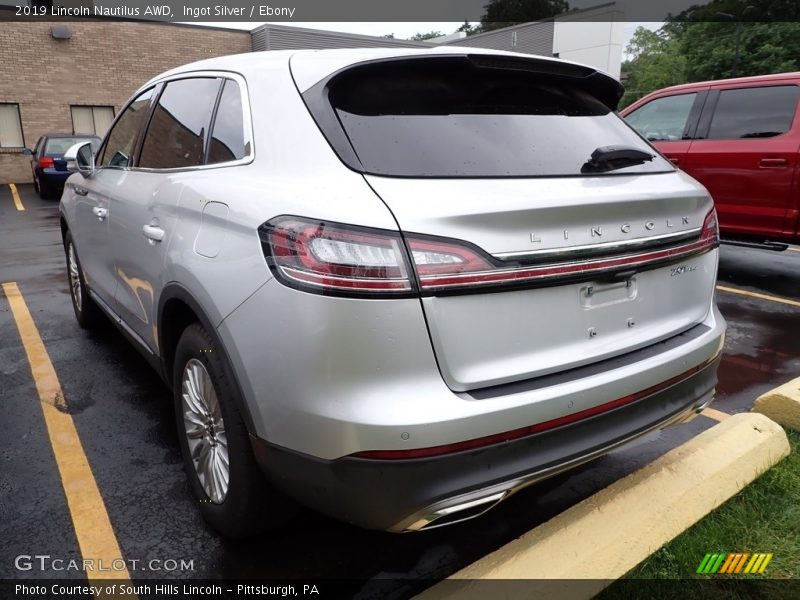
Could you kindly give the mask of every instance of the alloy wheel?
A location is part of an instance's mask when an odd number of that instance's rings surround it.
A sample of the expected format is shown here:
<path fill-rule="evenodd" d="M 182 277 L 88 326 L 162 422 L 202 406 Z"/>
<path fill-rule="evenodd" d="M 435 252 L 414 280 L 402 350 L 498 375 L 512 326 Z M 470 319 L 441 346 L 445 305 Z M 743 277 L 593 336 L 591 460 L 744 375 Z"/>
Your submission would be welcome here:
<path fill-rule="evenodd" d="M 182 397 L 183 421 L 190 454 L 197 476 L 206 494 L 213 503 L 219 504 L 224 501 L 228 491 L 230 472 L 227 437 L 219 402 L 210 376 L 204 364 L 193 357 L 185 365 L 182 378 Z"/>
<path fill-rule="evenodd" d="M 82 294 L 79 268 L 73 244 L 70 242 L 68 250 L 68 270 L 72 297 L 79 312 L 82 310 Z"/>

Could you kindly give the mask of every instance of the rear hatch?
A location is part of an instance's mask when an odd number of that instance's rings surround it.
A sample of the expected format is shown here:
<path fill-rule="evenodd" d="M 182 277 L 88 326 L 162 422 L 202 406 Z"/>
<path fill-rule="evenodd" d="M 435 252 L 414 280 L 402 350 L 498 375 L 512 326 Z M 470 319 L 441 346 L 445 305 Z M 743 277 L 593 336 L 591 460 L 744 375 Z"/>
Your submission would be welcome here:
<path fill-rule="evenodd" d="M 716 224 L 709 195 L 692 179 L 674 169 L 613 112 L 621 89 L 612 78 L 576 65 L 489 55 L 419 57 L 370 63 L 341 72 L 309 89 L 303 97 L 329 141 L 349 167 L 364 173 L 365 180 L 393 213 L 412 256 L 432 343 L 444 379 L 454 391 L 482 388 L 561 371 L 632 351 L 682 332 L 705 319 L 711 303 L 716 266 Z"/>

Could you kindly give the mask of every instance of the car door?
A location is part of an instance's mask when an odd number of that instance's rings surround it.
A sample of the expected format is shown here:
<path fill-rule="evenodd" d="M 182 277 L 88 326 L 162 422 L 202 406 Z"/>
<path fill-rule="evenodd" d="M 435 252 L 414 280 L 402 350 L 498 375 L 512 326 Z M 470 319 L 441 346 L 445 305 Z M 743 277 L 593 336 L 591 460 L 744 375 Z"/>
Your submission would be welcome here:
<path fill-rule="evenodd" d="M 692 91 L 670 94 L 657 97 L 625 113 L 626 121 L 670 160 L 675 166 L 683 167 L 707 92 L 707 88 L 700 88 Z"/>
<path fill-rule="evenodd" d="M 783 236 L 791 228 L 788 219 L 800 134 L 800 125 L 795 118 L 800 87 L 790 83 L 772 83 L 768 86 L 743 87 L 741 83 L 722 85 L 712 89 L 684 169 L 707 187 L 715 201 L 723 236 L 755 236 L 766 239 Z"/>
<path fill-rule="evenodd" d="M 125 109 L 110 130 L 98 156 L 97 169 L 91 177 L 80 179 L 73 178 L 70 191 L 75 197 L 75 220 L 71 225 L 76 247 L 88 286 L 108 308 L 114 309 L 114 297 L 117 279 L 114 272 L 114 256 L 108 230 L 109 218 L 114 209 L 112 201 L 116 189 L 124 184 L 128 172 L 129 160 L 148 111 L 153 93 L 152 89 L 137 96 Z"/>
<path fill-rule="evenodd" d="M 110 234 L 113 240 L 116 280 L 116 306 L 121 318 L 139 339 L 152 352 L 158 355 L 157 302 L 169 274 L 165 268 L 168 251 L 177 227 L 177 205 L 186 179 L 193 176 L 197 168 L 204 164 L 212 115 L 222 81 L 214 77 L 184 77 L 165 82 L 155 104 L 139 150 L 135 157 L 135 167 L 128 171 L 124 181 L 114 189 L 114 211 L 110 221 Z"/>
<path fill-rule="evenodd" d="M 32 151 L 31 158 L 31 166 L 32 176 L 36 185 L 38 185 L 37 178 L 38 176 L 37 171 L 39 156 L 39 151 L 44 145 L 45 136 L 41 136 L 38 140 Z"/>

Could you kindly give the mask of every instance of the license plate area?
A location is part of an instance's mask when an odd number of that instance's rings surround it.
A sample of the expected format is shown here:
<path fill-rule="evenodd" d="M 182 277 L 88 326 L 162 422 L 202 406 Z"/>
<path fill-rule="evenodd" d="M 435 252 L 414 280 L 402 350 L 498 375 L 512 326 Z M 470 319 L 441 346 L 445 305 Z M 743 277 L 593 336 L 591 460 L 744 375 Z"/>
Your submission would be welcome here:
<path fill-rule="evenodd" d="M 631 277 L 623 281 L 608 283 L 593 282 L 583 286 L 580 289 L 580 304 L 585 309 L 594 309 L 626 302 L 634 301 L 637 297 L 638 291 L 637 281 L 636 277 Z"/>

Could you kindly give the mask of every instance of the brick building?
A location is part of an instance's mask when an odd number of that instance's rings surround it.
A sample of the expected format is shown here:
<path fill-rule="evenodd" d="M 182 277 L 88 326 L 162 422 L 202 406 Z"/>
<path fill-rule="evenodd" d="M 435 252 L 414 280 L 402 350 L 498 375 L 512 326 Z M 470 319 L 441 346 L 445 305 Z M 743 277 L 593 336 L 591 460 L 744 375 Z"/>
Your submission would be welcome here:
<path fill-rule="evenodd" d="M 193 61 L 217 56 L 251 51 L 251 37 L 248 31 L 151 23 L 86 21 L 57 24 L 4 22 L 0 27 L 0 175 L 0 183 L 31 181 L 30 159 L 20 154 L 19 137 L 25 147 L 33 147 L 40 136 L 48 132 L 87 132 L 87 111 L 75 107 L 97 107 L 95 121 L 103 136 L 109 106 L 115 115 L 135 89 L 154 76 L 168 69 Z M 69 39 L 57 39 L 51 30 L 54 26 L 68 29 Z M 20 122 L 21 132 L 14 127 L 14 118 Z"/>
<path fill-rule="evenodd" d="M 32 148 L 44 133 L 95 133 L 102 137 L 113 119 L 133 92 L 150 78 L 168 69 L 204 58 L 253 51 L 310 48 L 409 47 L 423 48 L 438 45 L 471 46 L 500 49 L 563 58 L 587 63 L 618 76 L 621 58 L 622 28 L 615 2 L 609 2 L 590 9 L 569 12 L 568 17 L 523 24 L 465 38 L 451 36 L 424 42 L 359 35 L 270 24 L 255 27 L 253 31 L 175 24 L 115 20 L 47 22 L 0 22 L 0 184 L 31 182 L 30 158 L 22 154 L 23 147 Z M 17 0 L 0 0 L 0 12 Z"/>

